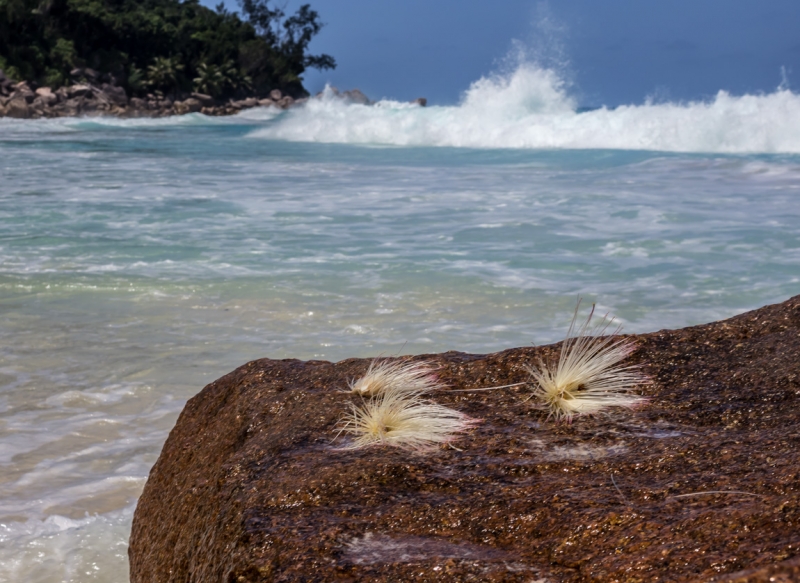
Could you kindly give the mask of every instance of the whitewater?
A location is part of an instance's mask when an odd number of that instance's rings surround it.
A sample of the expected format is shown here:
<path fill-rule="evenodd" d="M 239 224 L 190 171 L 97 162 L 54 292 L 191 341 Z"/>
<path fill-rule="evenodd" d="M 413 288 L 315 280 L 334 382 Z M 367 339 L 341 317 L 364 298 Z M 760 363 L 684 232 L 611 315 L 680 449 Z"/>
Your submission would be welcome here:
<path fill-rule="evenodd" d="M 336 359 L 458 350 L 479 353 L 560 340 L 568 325 L 578 296 L 617 317 L 626 332 L 640 333 L 721 319 L 800 293 L 800 97 L 785 86 L 761 95 L 718 94 L 697 102 L 635 104 L 584 111 L 556 72 L 525 63 L 508 73 L 476 80 L 457 105 L 420 106 L 385 99 L 369 106 L 350 103 L 331 90 L 288 112 L 260 107 L 226 119 L 195 114 L 164 119 L 0 120 L 0 582 L 126 582 L 127 541 L 137 497 L 183 404 L 206 384 L 253 358 Z"/>
<path fill-rule="evenodd" d="M 258 137 L 308 142 L 478 148 L 573 149 L 608 149 L 711 153 L 800 153 L 800 96 L 783 87 L 770 94 L 733 96 L 722 90 L 709 101 L 684 103 L 649 103 L 582 111 L 567 91 L 566 84 L 555 71 L 523 63 L 510 75 L 482 78 L 471 86 L 459 105 L 423 108 L 388 100 L 380 101 L 373 106 L 355 105 L 336 98 L 330 89 L 319 99 L 289 114 L 281 123 L 254 133 Z"/>

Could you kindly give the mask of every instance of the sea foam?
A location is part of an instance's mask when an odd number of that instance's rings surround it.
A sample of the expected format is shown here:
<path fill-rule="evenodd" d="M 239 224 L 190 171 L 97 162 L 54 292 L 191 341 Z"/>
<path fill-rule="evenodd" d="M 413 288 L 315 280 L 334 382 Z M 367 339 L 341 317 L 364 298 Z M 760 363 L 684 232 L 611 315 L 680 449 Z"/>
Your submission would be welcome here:
<path fill-rule="evenodd" d="M 277 119 L 266 127 L 252 131 L 251 137 L 306 142 L 416 146 L 442 146 L 490 149 L 501 148 L 555 149 L 611 149 L 677 152 L 732 153 L 800 153 L 800 96 L 782 87 L 768 94 L 734 96 L 721 89 L 712 99 L 683 103 L 646 103 L 581 112 L 561 76 L 553 70 L 523 63 L 508 74 L 485 77 L 471 84 L 458 105 L 424 107 L 387 100 L 368 106 L 350 103 L 327 90 L 321 96 Z"/>

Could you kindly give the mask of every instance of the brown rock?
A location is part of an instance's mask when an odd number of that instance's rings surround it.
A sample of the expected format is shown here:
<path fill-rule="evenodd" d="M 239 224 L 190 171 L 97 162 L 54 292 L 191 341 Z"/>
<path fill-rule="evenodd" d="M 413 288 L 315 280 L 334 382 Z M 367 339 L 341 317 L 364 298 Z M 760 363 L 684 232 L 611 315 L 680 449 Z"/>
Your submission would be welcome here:
<path fill-rule="evenodd" d="M 283 96 L 282 92 L 278 89 L 274 89 L 270 91 L 269 95 L 270 99 L 276 102 L 277 102 L 281 100 Z"/>
<path fill-rule="evenodd" d="M 212 96 L 202 93 L 194 92 L 189 96 L 201 102 L 203 107 L 210 107 L 214 105 L 214 100 Z"/>
<path fill-rule="evenodd" d="M 763 582 L 778 583 L 795 583 L 800 581 L 800 556 L 796 558 L 753 569 L 749 569 L 735 573 L 718 577 L 712 580 L 715 583 L 759 583 Z"/>
<path fill-rule="evenodd" d="M 203 107 L 202 103 L 197 99 L 193 98 L 189 98 L 183 101 L 179 101 L 174 104 L 175 111 L 179 114 L 183 114 L 200 112 Z"/>
<path fill-rule="evenodd" d="M 341 95 L 347 99 L 347 100 L 357 104 L 368 105 L 372 102 L 368 99 L 365 94 L 358 89 L 352 89 L 345 92 Z"/>
<path fill-rule="evenodd" d="M 437 401 L 484 420 L 480 426 L 450 447 L 423 455 L 390 448 L 340 450 L 335 427 L 351 399 L 341 391 L 368 368 L 368 360 L 352 359 L 336 362 L 263 359 L 251 362 L 209 385 L 188 402 L 149 477 L 135 513 L 129 550 L 132 582 L 173 581 L 215 582 L 320 581 L 640 581 L 729 581 L 739 583 L 797 580 L 800 538 L 800 302 L 800 297 L 712 324 L 634 336 L 637 347 L 629 362 L 642 365 L 654 381 L 642 390 L 652 401 L 644 408 L 558 423 L 531 407 L 529 387 L 471 393 L 453 391 L 527 381 L 524 365 L 557 356 L 559 345 L 513 349 L 483 356 L 452 352 L 429 356 L 450 388 L 436 395 Z"/>
<path fill-rule="evenodd" d="M 23 81 L 13 86 L 13 91 L 11 95 L 11 99 L 24 99 L 28 104 L 32 103 L 36 96 L 36 94 L 32 91 L 27 82 Z"/>
<path fill-rule="evenodd" d="M 32 110 L 26 99 L 23 97 L 15 97 L 8 101 L 5 107 L 5 115 L 8 117 L 22 119 L 26 119 L 30 118 L 32 114 Z"/>
<path fill-rule="evenodd" d="M 411 103 L 414 103 L 422 107 L 426 107 L 427 105 L 427 99 L 423 97 L 419 97 Z"/>
<path fill-rule="evenodd" d="M 104 100 L 116 106 L 126 106 L 128 103 L 128 97 L 124 89 L 121 87 L 109 84 L 103 84 L 102 89 L 102 93 Z"/>
<path fill-rule="evenodd" d="M 276 105 L 274 101 L 268 98 L 265 98 L 258 101 L 259 106 L 266 107 L 270 107 Z"/>
<path fill-rule="evenodd" d="M 248 99 L 236 100 L 231 100 L 229 103 L 230 106 L 239 110 L 244 109 L 255 107 L 259 104 L 257 99 L 253 98 L 246 98 Z"/>
<path fill-rule="evenodd" d="M 90 96 L 92 92 L 91 86 L 83 84 L 77 84 L 71 86 L 67 88 L 67 95 L 69 99 L 77 98 L 81 97 Z"/>
<path fill-rule="evenodd" d="M 58 97 L 52 91 L 49 87 L 42 87 L 35 90 L 36 97 L 33 102 L 35 108 L 38 101 L 42 108 L 50 107 L 51 106 L 58 102 Z"/>

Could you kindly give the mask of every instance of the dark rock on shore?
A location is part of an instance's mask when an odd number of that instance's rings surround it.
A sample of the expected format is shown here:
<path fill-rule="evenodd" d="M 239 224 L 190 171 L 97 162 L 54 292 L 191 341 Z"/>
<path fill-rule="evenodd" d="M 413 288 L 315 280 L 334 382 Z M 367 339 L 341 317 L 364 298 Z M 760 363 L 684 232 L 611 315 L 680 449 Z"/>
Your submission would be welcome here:
<path fill-rule="evenodd" d="M 0 117 L 9 117 L 25 119 L 84 116 L 146 117 L 161 117 L 199 112 L 214 116 L 235 114 L 244 109 L 256 107 L 273 107 L 284 109 L 303 103 L 305 99 L 295 99 L 276 90 L 272 91 L 269 98 L 260 99 L 253 97 L 235 100 L 219 101 L 208 95 L 193 93 L 174 99 L 168 96 L 149 94 L 144 97 L 129 97 L 123 88 L 112 83 L 99 81 L 104 77 L 91 69 L 74 69 L 73 76 L 82 81 L 53 91 L 48 87 L 39 87 L 34 91 L 28 82 L 11 83 L 0 70 Z"/>
<path fill-rule="evenodd" d="M 424 455 L 383 447 L 345 452 L 334 428 L 351 398 L 341 390 L 366 370 L 369 360 L 349 359 L 338 363 L 267 359 L 252 361 L 209 385 L 188 402 L 149 477 L 135 513 L 129 551 L 133 583 L 179 581 L 240 583 L 262 581 L 504 581 L 737 582 L 795 581 L 800 573 L 800 301 L 800 297 L 707 325 L 633 336 L 638 348 L 629 361 L 642 365 L 654 381 L 641 389 L 652 400 L 644 408 L 556 424 L 531 407 L 528 387 L 473 393 L 451 391 L 526 381 L 525 365 L 556 356 L 559 345 L 513 349 L 483 356 L 452 352 L 424 357 L 440 366 L 440 377 L 452 388 L 436 395 L 436 400 L 484 421 L 453 445 Z"/>

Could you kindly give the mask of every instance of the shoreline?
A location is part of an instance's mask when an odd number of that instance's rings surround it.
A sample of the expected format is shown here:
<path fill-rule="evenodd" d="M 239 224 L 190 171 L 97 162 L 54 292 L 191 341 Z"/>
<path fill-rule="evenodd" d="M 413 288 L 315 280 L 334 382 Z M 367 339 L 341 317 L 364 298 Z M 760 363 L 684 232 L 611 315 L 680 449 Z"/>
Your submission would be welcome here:
<path fill-rule="evenodd" d="M 82 83 L 61 87 L 54 91 L 49 87 L 39 87 L 35 89 L 26 81 L 11 83 L 0 70 L 0 118 L 31 119 L 48 119 L 66 117 L 79 117 L 158 118 L 198 113 L 210 116 L 229 116 L 254 107 L 273 107 L 284 110 L 306 103 L 311 97 L 306 96 L 297 98 L 284 94 L 280 89 L 274 89 L 266 96 L 250 96 L 242 98 L 216 99 L 212 96 L 196 92 L 178 94 L 173 97 L 151 93 L 141 97 L 129 97 L 123 87 L 106 83 L 100 84 Z M 330 88 L 333 95 L 354 104 L 373 105 L 372 101 L 357 89 L 340 92 L 337 88 Z M 412 102 L 422 107 L 427 105 L 426 98 L 419 98 Z M 313 99 L 323 96 L 321 91 Z"/>
<path fill-rule="evenodd" d="M 0 94 L 0 116 L 18 119 L 44 119 L 85 116 L 106 116 L 124 118 L 156 118 L 197 113 L 213 116 L 235 115 L 243 110 L 258 107 L 275 107 L 283 110 L 307 102 L 307 97 L 296 99 L 276 89 L 267 97 L 258 98 L 253 96 L 240 99 L 217 100 L 208 95 L 195 92 L 174 97 L 149 94 L 144 97 L 128 97 L 123 88 L 106 84 L 102 85 L 80 84 L 60 88 L 54 92 L 48 87 L 41 87 L 33 90 L 27 82 L 21 82 L 13 85 L 13 89 L 6 95 Z"/>

